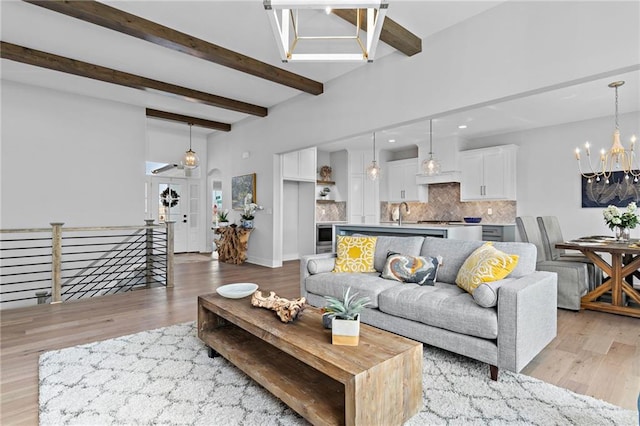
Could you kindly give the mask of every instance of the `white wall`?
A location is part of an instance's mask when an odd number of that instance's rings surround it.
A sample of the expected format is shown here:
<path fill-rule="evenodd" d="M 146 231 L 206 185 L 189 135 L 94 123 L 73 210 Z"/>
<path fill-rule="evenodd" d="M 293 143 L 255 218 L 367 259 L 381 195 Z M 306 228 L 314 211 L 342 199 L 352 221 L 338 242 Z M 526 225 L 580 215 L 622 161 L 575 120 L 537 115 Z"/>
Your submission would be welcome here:
<path fill-rule="evenodd" d="M 67 226 L 123 225 L 144 224 L 145 122 L 145 110 L 142 108 L 1 80 L 2 93 L 1 170 L 1 204 L 0 228 L 47 227 L 50 222 L 61 221 Z"/>
<path fill-rule="evenodd" d="M 558 216 L 565 240 L 587 235 L 613 235 L 603 221 L 602 208 L 581 208 L 581 181 L 575 158 L 574 150 L 578 146 L 582 147 L 585 141 L 589 140 L 592 146 L 592 152 L 596 153 L 594 161 L 598 161 L 600 148 L 609 149 L 614 128 L 614 117 L 604 117 L 598 119 L 583 121 L 472 140 L 465 144 L 464 149 L 509 144 L 519 145 L 517 167 L 517 215 L 522 216 L 540 216 L 553 215 Z M 629 138 L 632 134 L 640 135 L 640 113 L 620 114 L 620 128 L 624 145 L 628 147 Z M 640 227 L 632 230 L 632 237 L 640 238 Z M 588 163 L 584 162 L 583 167 Z"/>
<path fill-rule="evenodd" d="M 270 109 L 268 117 L 248 119 L 235 125 L 232 132 L 209 137 L 209 166 L 222 169 L 224 185 L 230 185 L 231 176 L 255 172 L 258 176 L 258 197 L 268 210 L 255 218 L 261 233 L 253 232 L 248 256 L 257 255 L 271 260 L 271 267 L 280 265 L 278 246 L 281 236 L 282 214 L 279 187 L 273 177 L 279 172 L 273 154 L 333 141 L 417 119 L 546 90 L 581 80 L 616 74 L 640 65 L 640 41 L 637 35 L 640 7 L 638 2 L 587 2 L 507 2 L 475 17 L 423 40 L 423 52 L 410 58 L 396 53 L 325 84 L 325 93 L 319 96 L 302 94 L 286 103 Z M 241 160 L 241 151 L 252 151 L 249 159 Z"/>

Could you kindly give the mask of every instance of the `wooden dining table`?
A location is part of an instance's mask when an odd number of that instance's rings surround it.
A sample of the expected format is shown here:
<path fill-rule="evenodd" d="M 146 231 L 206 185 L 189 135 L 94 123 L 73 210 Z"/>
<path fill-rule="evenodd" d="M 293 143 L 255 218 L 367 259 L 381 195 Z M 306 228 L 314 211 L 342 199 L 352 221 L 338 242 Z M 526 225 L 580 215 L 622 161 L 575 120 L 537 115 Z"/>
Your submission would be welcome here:
<path fill-rule="evenodd" d="M 601 284 L 581 298 L 581 308 L 612 313 L 640 318 L 640 292 L 633 287 L 633 276 L 640 278 L 640 240 L 631 240 L 623 242 L 608 238 L 586 237 L 556 244 L 556 248 L 580 251 L 604 272 L 608 277 Z M 599 300 L 607 292 L 611 292 L 611 303 Z M 603 258 L 603 254 L 611 254 L 611 264 Z M 623 293 L 627 298 L 626 302 Z"/>

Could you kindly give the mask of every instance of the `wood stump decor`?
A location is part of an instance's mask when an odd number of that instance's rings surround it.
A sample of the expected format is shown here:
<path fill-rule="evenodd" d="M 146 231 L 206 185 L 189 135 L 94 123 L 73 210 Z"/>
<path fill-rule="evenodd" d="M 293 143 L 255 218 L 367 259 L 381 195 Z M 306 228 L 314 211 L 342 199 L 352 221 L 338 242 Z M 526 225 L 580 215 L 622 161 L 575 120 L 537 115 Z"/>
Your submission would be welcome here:
<path fill-rule="evenodd" d="M 291 300 L 277 296 L 273 290 L 266 298 L 261 291 L 257 291 L 252 295 L 251 302 L 252 306 L 259 307 L 263 307 L 275 311 L 275 312 L 282 322 L 286 323 L 294 321 L 304 309 L 306 305 L 306 297 L 301 297 L 297 299 Z"/>
<path fill-rule="evenodd" d="M 236 225 L 230 225 L 232 226 L 217 228 L 214 233 L 221 235 L 220 239 L 215 241 L 218 253 L 218 260 L 226 263 L 237 264 L 242 264 L 246 259 L 246 254 L 248 246 L 248 242 L 250 234 L 253 229 L 237 227 Z"/>

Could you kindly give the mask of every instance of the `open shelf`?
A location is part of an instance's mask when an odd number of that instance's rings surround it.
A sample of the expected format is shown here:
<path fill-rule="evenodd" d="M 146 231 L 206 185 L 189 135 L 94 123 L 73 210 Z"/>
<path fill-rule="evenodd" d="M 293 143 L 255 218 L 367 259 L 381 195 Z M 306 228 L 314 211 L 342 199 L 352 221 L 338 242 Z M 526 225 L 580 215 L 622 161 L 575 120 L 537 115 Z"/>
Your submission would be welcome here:
<path fill-rule="evenodd" d="M 335 181 L 328 181 L 318 180 L 315 182 L 319 185 L 335 185 Z"/>

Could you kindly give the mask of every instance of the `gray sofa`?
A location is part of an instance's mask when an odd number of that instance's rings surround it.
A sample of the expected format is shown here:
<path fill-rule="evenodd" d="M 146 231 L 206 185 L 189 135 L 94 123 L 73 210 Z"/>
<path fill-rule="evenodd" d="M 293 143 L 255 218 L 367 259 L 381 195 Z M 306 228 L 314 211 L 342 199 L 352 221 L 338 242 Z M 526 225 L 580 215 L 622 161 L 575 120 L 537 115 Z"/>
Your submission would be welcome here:
<path fill-rule="evenodd" d="M 497 380 L 499 367 L 518 373 L 556 336 L 557 326 L 556 308 L 557 286 L 556 273 L 536 271 L 536 247 L 528 243 L 517 242 L 493 243 L 496 248 L 507 253 L 520 255 L 517 266 L 506 279 L 483 285 L 474 291 L 473 296 L 455 285 L 456 275 L 466 258 L 484 242 L 422 237 L 404 237 L 380 236 L 377 240 L 374 258 L 375 273 L 332 273 L 337 255 L 332 253 L 304 256 L 301 262 L 301 293 L 312 306 L 321 307 L 326 305 L 325 296 L 341 297 L 347 287 L 371 299 L 371 305 L 361 315 L 361 322 L 490 364 L 491 379 Z M 430 286 L 404 283 L 379 277 L 389 251 L 414 256 L 442 256 L 443 261 L 438 270 L 436 285 Z"/>

